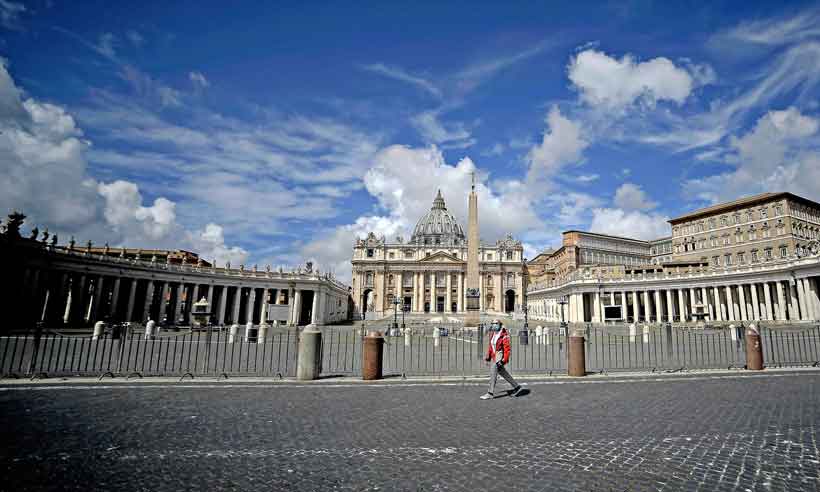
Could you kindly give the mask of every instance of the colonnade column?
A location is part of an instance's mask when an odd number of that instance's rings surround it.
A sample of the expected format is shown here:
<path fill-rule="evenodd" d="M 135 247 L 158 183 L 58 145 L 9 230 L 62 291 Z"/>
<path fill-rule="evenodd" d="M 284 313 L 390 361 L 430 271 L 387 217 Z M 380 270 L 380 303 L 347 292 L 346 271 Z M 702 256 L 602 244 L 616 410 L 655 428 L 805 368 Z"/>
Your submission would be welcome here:
<path fill-rule="evenodd" d="M 181 320 L 182 316 L 182 307 L 185 288 L 184 282 L 180 282 L 177 287 L 175 306 L 175 312 L 174 317 L 171 321 L 171 324 L 175 324 Z"/>
<path fill-rule="evenodd" d="M 150 318 L 155 286 L 153 280 L 148 280 L 146 291 L 146 295 L 144 304 L 143 317 L 143 321 L 147 323 Z"/>
<path fill-rule="evenodd" d="M 807 300 L 807 310 L 810 320 L 817 320 L 820 316 L 820 301 L 818 298 L 817 290 L 814 282 L 812 278 L 808 277 L 804 279 L 805 285 L 804 291 L 806 292 Z"/>
<path fill-rule="evenodd" d="M 198 283 L 194 283 L 192 287 L 192 293 L 191 298 L 188 303 L 188 311 L 191 312 L 191 306 L 195 303 L 199 301 L 198 297 L 199 293 L 199 285 Z"/>
<path fill-rule="evenodd" d="M 678 301 L 680 320 L 681 322 L 685 322 L 687 317 L 687 306 L 685 300 L 685 294 L 684 289 L 678 289 Z"/>
<path fill-rule="evenodd" d="M 451 305 L 452 303 L 451 299 L 452 283 L 452 273 L 448 271 L 446 273 L 446 279 L 445 283 L 446 289 L 444 312 L 448 313 L 452 311 Z"/>
<path fill-rule="evenodd" d="M 740 310 L 740 319 L 745 321 L 750 319 L 747 313 L 746 307 L 745 288 L 743 284 L 739 284 L 737 287 L 738 291 Z"/>
<path fill-rule="evenodd" d="M 784 292 L 783 285 L 782 281 L 776 281 L 776 290 L 778 307 L 777 312 L 777 319 L 783 321 L 787 320 L 787 311 Z"/>
<path fill-rule="evenodd" d="M 262 288 L 262 298 L 260 304 L 260 311 L 259 313 L 260 325 L 267 324 L 267 316 L 269 301 L 269 297 L 271 293 L 271 290 L 267 288 Z"/>
<path fill-rule="evenodd" d="M 226 309 L 227 307 L 228 286 L 222 286 L 221 291 L 219 306 L 218 318 L 217 323 L 220 325 L 224 325 Z"/>
<path fill-rule="evenodd" d="M 235 293 L 233 305 L 232 309 L 231 324 L 239 324 L 240 305 L 242 292 L 242 287 L 238 285 L 235 289 Z"/>
<path fill-rule="evenodd" d="M 600 296 L 600 292 L 596 291 L 594 294 L 593 303 L 593 322 L 601 323 L 601 315 Z"/>
<path fill-rule="evenodd" d="M 314 324 L 318 324 L 319 317 L 320 301 L 320 292 L 317 288 L 313 290 L 313 295 L 311 311 L 311 318 L 310 323 L 316 325 Z"/>
<path fill-rule="evenodd" d="M 734 297 L 732 292 L 731 285 L 727 285 L 725 288 L 726 300 L 728 316 L 728 321 L 732 322 L 736 321 L 735 310 L 735 306 Z"/>
<path fill-rule="evenodd" d="M 165 317 L 167 306 L 167 298 L 169 290 L 169 286 L 168 282 L 163 281 L 162 284 L 161 291 L 160 306 L 158 319 L 158 323 L 162 323 Z"/>
<path fill-rule="evenodd" d="M 704 312 L 708 315 L 710 321 L 713 321 L 715 319 L 710 306 L 707 287 L 701 287 L 701 295 L 702 303 L 704 308 Z"/>
<path fill-rule="evenodd" d="M 295 289 L 293 306 L 292 311 L 292 315 L 293 319 L 292 324 L 298 326 L 300 321 L 301 307 L 302 298 L 301 289 Z"/>
<path fill-rule="evenodd" d="M 90 307 L 86 317 L 86 322 L 93 322 L 97 321 L 100 302 L 103 296 L 104 278 L 102 275 L 98 275 L 94 283 L 94 288 L 93 295 Z"/>
<path fill-rule="evenodd" d="M 459 271 L 457 281 L 457 312 L 463 312 L 464 310 L 463 302 L 464 298 L 464 275 L 462 271 Z"/>
<path fill-rule="evenodd" d="M 253 317 L 256 295 L 256 289 L 252 287 L 249 290 L 246 308 L 246 318 L 245 322 L 253 323 Z"/>
<path fill-rule="evenodd" d="M 667 311 L 667 322 L 674 322 L 674 306 L 672 298 L 671 290 L 667 289 L 666 291 Z"/>
<path fill-rule="evenodd" d="M 773 312 L 771 295 L 770 288 L 768 282 L 764 282 L 763 285 L 764 295 L 766 314 L 764 319 L 771 320 L 775 319 L 773 316 Z"/>
<path fill-rule="evenodd" d="M 109 310 L 109 316 L 111 320 L 115 319 L 117 312 L 117 306 L 119 298 L 119 292 L 121 284 L 121 277 L 117 276 L 119 277 L 115 277 L 113 285 L 112 290 L 111 304 Z"/>
<path fill-rule="evenodd" d="M 638 295 L 637 291 L 633 291 L 632 293 L 633 307 L 633 322 L 637 323 L 639 321 L 640 311 Z"/>
<path fill-rule="evenodd" d="M 138 278 L 134 278 L 130 280 L 128 302 L 125 315 L 125 321 L 128 322 L 132 321 L 134 307 L 136 296 L 136 292 L 138 284 Z"/>
<path fill-rule="evenodd" d="M 663 318 L 663 308 L 661 300 L 661 295 L 659 290 L 655 290 L 654 292 L 655 312 L 656 322 L 662 322 Z"/>
<path fill-rule="evenodd" d="M 789 295 L 789 321 L 795 321 L 800 319 L 799 305 L 796 286 L 794 285 L 792 281 L 787 281 L 786 287 L 788 291 Z"/>
<path fill-rule="evenodd" d="M 749 284 L 751 296 L 754 319 L 756 321 L 762 320 L 760 312 L 758 298 L 756 284 Z"/>
<path fill-rule="evenodd" d="M 643 299 L 645 308 L 645 312 L 644 314 L 645 318 L 645 322 L 650 323 L 652 318 L 653 313 L 650 300 L 650 296 L 649 291 L 643 291 Z"/>
<path fill-rule="evenodd" d="M 717 321 L 723 321 L 719 289 L 716 285 L 712 288 L 713 290 L 714 306 L 715 315 L 714 320 Z"/>
<path fill-rule="evenodd" d="M 805 316 L 801 319 L 808 320 L 812 320 L 817 319 L 817 314 L 816 316 L 812 291 L 812 287 L 809 278 L 804 278 L 799 280 L 802 285 L 802 289 L 805 307 Z"/>

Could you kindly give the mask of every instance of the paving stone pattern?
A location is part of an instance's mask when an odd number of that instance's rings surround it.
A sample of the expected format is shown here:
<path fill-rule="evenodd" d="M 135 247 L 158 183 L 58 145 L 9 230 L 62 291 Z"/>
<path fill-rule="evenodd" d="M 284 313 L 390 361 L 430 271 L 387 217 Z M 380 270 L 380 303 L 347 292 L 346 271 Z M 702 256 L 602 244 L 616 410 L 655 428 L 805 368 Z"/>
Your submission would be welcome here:
<path fill-rule="evenodd" d="M 4 477 L 0 489 L 7 490 L 481 490 L 537 490 L 630 491 L 637 490 L 768 491 L 820 489 L 817 431 L 820 414 L 820 375 L 807 373 L 725 378 L 665 378 L 661 381 L 615 379 L 600 383 L 530 384 L 531 394 L 518 398 L 500 397 L 490 401 L 478 401 L 484 385 L 391 385 L 203 387 L 146 387 L 0 391 L 0 461 Z"/>

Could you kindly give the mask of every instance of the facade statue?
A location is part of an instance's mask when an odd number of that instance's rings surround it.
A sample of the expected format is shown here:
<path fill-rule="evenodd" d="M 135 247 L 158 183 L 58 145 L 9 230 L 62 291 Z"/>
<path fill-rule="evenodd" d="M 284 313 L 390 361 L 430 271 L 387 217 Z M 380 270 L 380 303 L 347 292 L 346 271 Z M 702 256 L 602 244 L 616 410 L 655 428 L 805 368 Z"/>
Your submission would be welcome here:
<path fill-rule="evenodd" d="M 26 217 L 25 215 L 15 210 L 10 215 L 9 213 L 6 228 L 6 234 L 14 238 L 20 238 L 20 226 L 23 224 Z"/>
<path fill-rule="evenodd" d="M 45 244 L 49 238 L 50 236 L 49 232 L 47 227 L 46 227 L 43 232 L 42 238 L 42 242 Z"/>
<path fill-rule="evenodd" d="M 39 233 L 39 229 L 35 226 L 31 231 L 29 239 L 34 240 L 36 240 Z"/>

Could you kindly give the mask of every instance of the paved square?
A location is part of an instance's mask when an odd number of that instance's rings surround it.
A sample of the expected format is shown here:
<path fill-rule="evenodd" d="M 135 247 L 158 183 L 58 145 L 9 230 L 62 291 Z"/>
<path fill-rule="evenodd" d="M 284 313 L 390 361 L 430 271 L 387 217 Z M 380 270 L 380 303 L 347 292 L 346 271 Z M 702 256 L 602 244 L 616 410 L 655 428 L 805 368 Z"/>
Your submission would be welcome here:
<path fill-rule="evenodd" d="M 531 383 L 529 396 L 479 401 L 484 384 L 298 385 L 255 385 L 234 380 L 224 383 L 76 387 L 57 389 L 0 386 L 0 454 L 6 490 L 215 490 L 219 489 L 300 490 L 588 490 L 611 491 L 654 490 L 812 490 L 820 489 L 817 430 L 820 414 L 819 373 L 775 373 L 737 376 L 699 375 L 636 380 L 616 379 Z"/>

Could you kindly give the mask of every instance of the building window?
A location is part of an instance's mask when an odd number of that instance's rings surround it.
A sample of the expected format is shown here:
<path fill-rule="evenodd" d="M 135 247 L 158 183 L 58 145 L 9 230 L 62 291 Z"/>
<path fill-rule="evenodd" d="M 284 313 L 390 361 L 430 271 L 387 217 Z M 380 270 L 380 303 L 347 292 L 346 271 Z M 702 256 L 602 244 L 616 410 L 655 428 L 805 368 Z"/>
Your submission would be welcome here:
<path fill-rule="evenodd" d="M 367 249 L 367 257 L 371 258 L 374 257 L 374 250 L 372 248 L 368 248 L 370 249 Z"/>
<path fill-rule="evenodd" d="M 776 216 L 780 216 L 783 214 L 782 209 L 782 205 L 777 205 L 775 208 L 775 214 Z"/>
<path fill-rule="evenodd" d="M 716 227 L 716 220 L 714 217 L 709 220 L 710 228 L 711 229 L 717 228 Z"/>
<path fill-rule="evenodd" d="M 737 228 L 735 234 L 735 242 L 737 243 L 741 243 L 743 239 L 742 233 L 740 229 L 741 228 Z"/>
<path fill-rule="evenodd" d="M 391 273 L 388 277 L 388 284 L 389 286 L 393 286 L 394 284 L 394 277 Z"/>
<path fill-rule="evenodd" d="M 395 253 L 394 252 L 390 252 L 389 254 L 389 258 L 392 259 L 396 258 L 395 257 Z"/>
<path fill-rule="evenodd" d="M 751 253 L 751 262 L 754 263 L 755 263 L 759 261 L 758 254 L 757 250 L 752 250 Z"/>
<path fill-rule="evenodd" d="M 512 260 L 513 258 L 513 253 L 512 251 L 508 251 L 507 253 L 506 251 L 506 259 L 508 260 Z"/>
<path fill-rule="evenodd" d="M 492 287 L 493 285 L 493 279 L 492 275 L 487 275 L 487 283 L 488 287 Z"/>
<path fill-rule="evenodd" d="M 766 248 L 765 251 L 765 259 L 767 260 L 771 260 L 773 259 L 772 252 L 772 248 Z"/>
<path fill-rule="evenodd" d="M 487 260 L 492 261 L 493 257 L 492 253 L 487 253 Z"/>
<path fill-rule="evenodd" d="M 751 222 L 753 219 L 753 213 L 751 210 L 746 212 L 746 218 L 747 222 Z"/>
<path fill-rule="evenodd" d="M 365 281 L 365 285 L 368 286 L 373 286 L 373 273 L 371 272 L 367 272 L 366 274 Z"/>
<path fill-rule="evenodd" d="M 405 251 L 405 258 L 408 259 L 412 259 L 413 257 L 413 252 L 409 250 Z"/>
<path fill-rule="evenodd" d="M 783 258 L 787 258 L 788 254 L 788 250 L 787 246 L 783 245 L 785 246 L 780 246 L 780 257 Z"/>
<path fill-rule="evenodd" d="M 745 253 L 741 252 L 737 253 L 738 264 L 745 264 Z"/>
<path fill-rule="evenodd" d="M 731 254 L 727 254 L 724 256 L 725 260 L 725 266 L 731 266 L 732 262 L 731 258 Z"/>
<path fill-rule="evenodd" d="M 726 246 L 731 244 L 731 242 L 730 235 L 726 234 L 723 239 L 723 245 L 725 245 Z"/>
<path fill-rule="evenodd" d="M 720 260 L 719 256 L 713 256 L 712 259 L 713 266 L 718 267 L 716 266 L 720 266 Z"/>
<path fill-rule="evenodd" d="M 741 214 L 737 213 L 733 216 L 733 224 L 739 224 L 740 222 L 740 215 Z"/>
<path fill-rule="evenodd" d="M 761 207 L 760 212 L 761 219 L 764 219 L 768 217 L 768 212 L 767 208 L 762 208 Z"/>
<path fill-rule="evenodd" d="M 756 240 L 757 238 L 757 234 L 753 224 L 752 226 L 750 226 L 750 227 L 748 235 L 749 235 L 749 240 Z"/>

